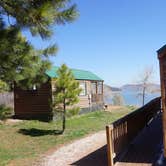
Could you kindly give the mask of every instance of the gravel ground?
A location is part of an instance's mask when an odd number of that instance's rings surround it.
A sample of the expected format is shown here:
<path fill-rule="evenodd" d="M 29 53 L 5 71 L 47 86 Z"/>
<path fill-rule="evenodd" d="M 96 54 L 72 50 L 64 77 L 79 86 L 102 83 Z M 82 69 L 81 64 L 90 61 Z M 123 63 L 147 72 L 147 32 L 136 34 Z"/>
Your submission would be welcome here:
<path fill-rule="evenodd" d="M 86 137 L 79 140 L 77 140 L 70 144 L 66 145 L 63 146 L 56 150 L 50 155 L 48 155 L 44 156 L 42 161 L 38 164 L 36 165 L 45 166 L 67 166 L 72 164 L 83 158 L 89 154 L 104 146 L 106 143 L 106 135 L 105 130 Z"/>

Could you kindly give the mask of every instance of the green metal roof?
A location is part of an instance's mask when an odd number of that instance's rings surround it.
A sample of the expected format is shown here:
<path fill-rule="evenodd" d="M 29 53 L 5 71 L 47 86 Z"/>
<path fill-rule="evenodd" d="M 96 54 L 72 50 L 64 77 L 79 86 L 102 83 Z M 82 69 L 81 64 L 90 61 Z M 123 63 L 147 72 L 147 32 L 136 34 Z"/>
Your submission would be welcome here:
<path fill-rule="evenodd" d="M 102 79 L 93 73 L 89 71 L 82 70 L 76 69 L 71 69 L 72 72 L 75 78 L 75 79 L 80 80 L 92 80 L 99 81 L 103 81 L 103 79 Z M 46 71 L 46 73 L 49 77 L 54 78 L 58 77 L 57 72 L 57 71 L 59 67 L 52 67 L 50 70 Z"/>

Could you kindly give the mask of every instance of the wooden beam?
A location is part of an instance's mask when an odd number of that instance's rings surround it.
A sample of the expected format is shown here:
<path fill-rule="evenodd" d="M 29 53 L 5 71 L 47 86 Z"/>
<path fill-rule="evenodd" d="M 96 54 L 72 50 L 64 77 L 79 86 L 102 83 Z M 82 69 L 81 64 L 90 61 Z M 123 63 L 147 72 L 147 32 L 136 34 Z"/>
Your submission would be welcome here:
<path fill-rule="evenodd" d="M 108 166 L 113 166 L 114 165 L 113 160 L 113 152 L 112 148 L 113 150 L 112 143 L 112 133 L 111 135 L 112 127 L 114 126 L 110 125 L 112 126 L 106 126 L 106 130 L 107 142 L 107 152 Z"/>
<path fill-rule="evenodd" d="M 163 136 L 164 152 L 164 156 L 166 159 L 166 91 L 165 86 L 166 88 L 165 83 L 166 85 L 165 78 L 165 74 L 164 69 L 166 72 L 166 67 L 165 69 L 166 65 L 164 68 L 164 61 L 166 61 L 166 60 L 165 58 L 161 58 L 160 60 L 159 58 L 160 66 L 160 73 L 161 89 L 162 105 L 162 110 L 163 112 L 162 116 L 163 130 Z"/>

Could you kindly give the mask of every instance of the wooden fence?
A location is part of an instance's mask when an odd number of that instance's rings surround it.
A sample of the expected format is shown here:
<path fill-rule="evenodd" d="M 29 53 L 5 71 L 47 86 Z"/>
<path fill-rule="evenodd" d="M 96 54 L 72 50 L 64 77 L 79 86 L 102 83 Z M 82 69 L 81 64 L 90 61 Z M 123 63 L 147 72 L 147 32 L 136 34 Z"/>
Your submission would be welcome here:
<path fill-rule="evenodd" d="M 122 151 L 123 151 L 129 146 L 131 142 L 146 125 L 152 120 L 155 115 L 161 111 L 161 98 L 156 98 L 144 106 L 135 111 L 116 121 L 110 125 L 106 126 L 107 144 L 108 165 L 109 166 L 113 166 L 114 164 L 114 158 L 120 155 Z"/>
<path fill-rule="evenodd" d="M 14 96 L 12 92 L 6 92 L 4 93 L 0 93 L 0 105 L 4 104 L 5 105 L 10 107 L 14 107 Z"/>

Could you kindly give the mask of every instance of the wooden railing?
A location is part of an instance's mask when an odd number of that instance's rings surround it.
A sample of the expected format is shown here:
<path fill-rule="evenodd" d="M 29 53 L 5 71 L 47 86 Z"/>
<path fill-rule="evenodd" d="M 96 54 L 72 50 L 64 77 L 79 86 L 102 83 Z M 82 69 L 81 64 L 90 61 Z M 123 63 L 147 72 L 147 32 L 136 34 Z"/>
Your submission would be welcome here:
<path fill-rule="evenodd" d="M 92 94 L 92 102 L 102 102 L 103 100 L 103 94 Z"/>
<path fill-rule="evenodd" d="M 108 165 L 109 166 L 113 166 L 114 164 L 114 158 L 118 156 L 129 146 L 131 142 L 138 134 L 154 117 L 156 115 L 161 111 L 161 101 L 160 97 L 154 99 L 150 102 L 144 106 L 135 111 L 116 121 L 110 125 L 106 126 L 107 144 Z"/>

